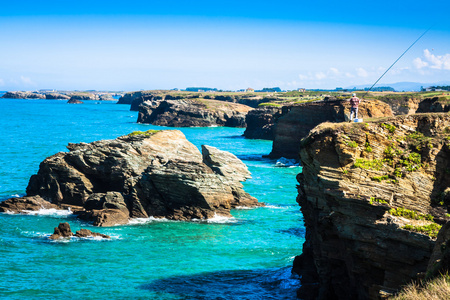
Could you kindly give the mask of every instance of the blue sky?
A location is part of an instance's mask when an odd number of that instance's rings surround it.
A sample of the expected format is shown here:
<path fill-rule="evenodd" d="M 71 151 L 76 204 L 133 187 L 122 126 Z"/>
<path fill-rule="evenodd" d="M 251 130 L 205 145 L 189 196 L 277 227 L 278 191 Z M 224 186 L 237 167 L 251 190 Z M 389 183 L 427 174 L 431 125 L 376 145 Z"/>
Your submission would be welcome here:
<path fill-rule="evenodd" d="M 450 6 L 449 1 L 435 1 L 433 5 L 420 1 L 348 1 L 344 2 L 330 1 L 137 1 L 0 1 L 0 29 L 2 40 L 0 47 L 0 90 L 68 89 L 127 90 L 183 88 L 190 86 L 204 86 L 225 89 L 258 88 L 278 86 L 284 89 L 345 87 L 373 83 L 408 46 L 428 28 L 434 26 L 399 62 L 380 83 L 409 81 L 431 83 L 450 80 L 450 26 L 446 14 Z"/>

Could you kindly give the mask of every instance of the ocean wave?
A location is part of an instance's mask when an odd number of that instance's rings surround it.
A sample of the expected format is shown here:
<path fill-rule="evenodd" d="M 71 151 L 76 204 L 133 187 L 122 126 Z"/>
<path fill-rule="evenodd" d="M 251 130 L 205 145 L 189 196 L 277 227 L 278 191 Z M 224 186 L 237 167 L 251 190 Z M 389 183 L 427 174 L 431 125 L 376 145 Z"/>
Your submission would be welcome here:
<path fill-rule="evenodd" d="M 218 215 L 215 213 L 213 218 L 207 219 L 201 219 L 203 220 L 197 219 L 192 219 L 192 221 L 197 222 L 201 222 L 219 224 L 223 224 L 236 223 L 239 221 L 236 219 L 237 218 Z"/>
<path fill-rule="evenodd" d="M 291 168 L 292 167 L 296 167 L 300 166 L 300 164 L 297 160 L 293 159 L 290 159 L 282 157 L 279 159 L 278 159 L 275 165 L 277 167 L 287 167 Z"/>
<path fill-rule="evenodd" d="M 69 207 L 67 210 L 50 209 L 46 209 L 42 208 L 42 209 L 35 211 L 26 210 L 22 211 L 24 213 L 30 215 L 48 216 L 67 217 L 73 215 L 73 213 Z"/>
<path fill-rule="evenodd" d="M 290 209 L 292 206 L 291 205 L 287 206 L 283 206 L 271 205 L 265 205 L 267 206 L 263 206 L 263 208 L 278 209 Z"/>
<path fill-rule="evenodd" d="M 147 218 L 133 218 L 129 220 L 128 225 L 140 225 L 154 222 L 158 222 L 171 221 L 165 218 L 161 218 L 149 217 Z"/>

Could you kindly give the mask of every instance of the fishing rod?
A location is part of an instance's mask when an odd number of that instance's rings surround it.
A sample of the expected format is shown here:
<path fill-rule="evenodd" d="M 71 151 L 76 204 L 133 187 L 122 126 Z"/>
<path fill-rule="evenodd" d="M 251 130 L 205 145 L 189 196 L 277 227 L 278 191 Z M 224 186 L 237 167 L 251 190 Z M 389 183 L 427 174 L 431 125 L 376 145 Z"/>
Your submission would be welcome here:
<path fill-rule="evenodd" d="M 434 25 L 433 25 L 430 27 L 407 48 L 397 59 L 378 79 L 369 89 L 362 97 L 363 100 L 364 98 L 370 91 L 381 79 L 405 54 L 431 29 Z"/>

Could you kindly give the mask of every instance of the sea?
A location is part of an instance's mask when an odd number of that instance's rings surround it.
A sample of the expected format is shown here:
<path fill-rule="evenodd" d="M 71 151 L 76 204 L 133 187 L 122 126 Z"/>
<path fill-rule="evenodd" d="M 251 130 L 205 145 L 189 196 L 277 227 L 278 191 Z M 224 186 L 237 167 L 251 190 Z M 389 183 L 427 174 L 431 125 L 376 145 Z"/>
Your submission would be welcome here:
<path fill-rule="evenodd" d="M 299 278 L 290 272 L 294 257 L 301 254 L 305 235 L 303 217 L 296 202 L 296 176 L 302 169 L 295 162 L 283 159 L 273 160 L 262 157 L 271 151 L 271 141 L 244 139 L 242 128 L 207 127 L 203 128 L 179 128 L 196 147 L 206 144 L 233 153 L 247 165 L 253 176 L 244 183 L 244 189 L 267 206 L 258 208 L 232 210 L 232 218 L 217 217 L 208 221 L 202 220 L 187 222 L 156 219 L 132 219 L 128 225 L 100 228 L 94 227 L 89 223 L 76 219 L 70 211 L 44 210 L 22 214 L 0 213 L 0 299 L 296 299 L 296 291 L 300 285 Z M 13 197 L 23 196 L 30 176 L 37 173 L 41 161 L 58 152 L 66 150 L 67 143 L 90 142 L 103 139 L 113 139 L 137 130 L 166 129 L 158 126 L 136 123 L 138 112 L 132 112 L 129 105 L 119 105 L 112 101 L 87 101 L 83 104 L 69 104 L 61 100 L 0 99 L 0 201 Z M 52 241 L 48 238 L 60 222 L 69 222 L 73 232 L 85 228 L 112 236 L 111 240 L 95 238 Z"/>

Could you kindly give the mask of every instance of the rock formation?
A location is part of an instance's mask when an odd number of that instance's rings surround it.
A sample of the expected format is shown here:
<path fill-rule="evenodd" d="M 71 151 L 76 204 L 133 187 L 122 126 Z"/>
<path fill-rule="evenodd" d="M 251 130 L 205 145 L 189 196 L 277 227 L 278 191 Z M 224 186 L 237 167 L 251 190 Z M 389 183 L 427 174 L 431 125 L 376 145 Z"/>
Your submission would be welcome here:
<path fill-rule="evenodd" d="M 47 100 L 68 100 L 71 98 L 68 96 L 63 94 L 57 93 L 46 93 L 45 96 Z"/>
<path fill-rule="evenodd" d="M 283 106 L 282 116 L 276 124 L 275 135 L 272 150 L 270 157 L 277 158 L 282 157 L 298 159 L 299 145 L 299 141 L 309 133 L 314 127 L 323 122 L 342 122 L 348 120 L 350 109 L 350 105 L 348 101 L 319 101 L 290 106 Z M 393 116 L 392 111 L 386 103 L 375 100 L 368 100 L 362 102 L 359 107 L 358 117 L 363 118 L 367 118 L 386 117 Z"/>
<path fill-rule="evenodd" d="M 58 206 L 47 201 L 40 196 L 36 195 L 37 196 L 21 197 L 15 198 L 11 198 L 3 202 L 0 202 L 0 212 L 15 212 L 32 211 L 36 211 L 42 209 L 54 209 L 58 208 Z"/>
<path fill-rule="evenodd" d="M 54 229 L 54 233 L 49 237 L 49 239 L 56 240 L 63 238 L 69 238 L 69 239 L 74 236 L 77 237 L 81 238 L 94 237 L 99 237 L 103 238 L 110 239 L 110 236 L 103 234 L 98 233 L 85 229 L 81 229 L 74 234 L 71 230 L 69 223 L 65 222 L 67 223 L 60 223 L 57 228 L 56 226 Z"/>
<path fill-rule="evenodd" d="M 245 115 L 253 108 L 243 105 L 213 100 L 203 99 L 186 99 L 182 100 L 147 101 L 140 106 L 139 114 L 137 123 L 147 123 L 155 125 L 177 127 L 201 127 L 216 126 L 239 127 L 245 127 Z"/>
<path fill-rule="evenodd" d="M 28 209 L 39 208 L 43 205 L 59 206 L 68 205 L 78 207 L 71 209 L 82 219 L 91 221 L 97 226 L 109 226 L 127 223 L 129 218 L 145 218 L 150 216 L 178 220 L 205 219 L 216 215 L 230 216 L 230 209 L 237 206 L 260 206 L 256 199 L 244 192 L 240 182 L 248 178 L 249 173 L 245 165 L 232 154 L 207 146 L 202 146 L 203 154 L 177 130 L 137 132 L 111 140 L 104 140 L 91 143 L 68 144 L 69 152 L 60 152 L 44 160 L 40 165 L 38 173 L 31 177 L 27 189 L 27 195 L 16 204 L 18 198 L 12 198 L 0 204 L 0 209 L 18 212 L 24 207 Z"/>
<path fill-rule="evenodd" d="M 436 97 L 432 98 L 427 98 L 420 102 L 417 111 L 417 113 L 431 112 L 449 112 L 450 110 L 450 100 L 445 97 Z"/>
<path fill-rule="evenodd" d="M 301 143 L 300 154 L 303 171 L 298 175 L 299 193 L 297 200 L 303 213 L 306 230 L 306 238 L 303 248 L 303 254 L 294 260 L 294 270 L 302 276 L 302 285 L 298 295 L 305 299 L 378 299 L 382 294 L 386 295 L 396 291 L 403 285 L 426 271 L 440 226 L 449 220 L 448 214 L 450 177 L 450 114 L 418 114 L 386 119 L 371 123 L 327 123 L 317 126 Z"/>
<path fill-rule="evenodd" d="M 83 102 L 79 100 L 71 98 L 70 98 L 67 103 L 70 104 L 83 104 Z"/>
<path fill-rule="evenodd" d="M 74 94 L 70 94 L 70 100 L 97 100 L 99 99 L 98 95 L 91 93 L 72 93 Z"/>
<path fill-rule="evenodd" d="M 13 92 L 8 92 L 4 94 L 1 98 L 21 99 L 46 99 L 46 96 L 43 94 L 41 94 L 33 92 L 27 92 L 15 91 L 11 91 Z"/>
<path fill-rule="evenodd" d="M 249 112 L 246 116 L 246 122 L 247 126 L 245 131 L 243 135 L 249 139 L 259 139 L 272 140 L 274 139 L 275 125 L 278 119 L 278 118 L 282 116 L 282 107 L 263 106 Z"/>
<path fill-rule="evenodd" d="M 423 98 L 416 94 L 410 94 L 406 93 L 404 94 L 389 94 L 382 96 L 377 97 L 377 99 L 382 101 L 386 103 L 390 106 L 392 110 L 394 115 L 401 115 L 414 114 L 418 108 L 419 104 Z"/>

